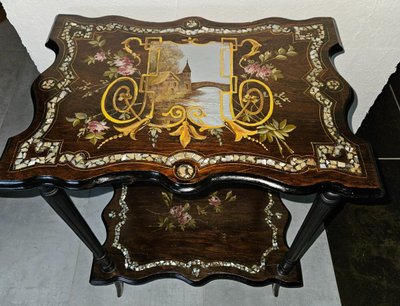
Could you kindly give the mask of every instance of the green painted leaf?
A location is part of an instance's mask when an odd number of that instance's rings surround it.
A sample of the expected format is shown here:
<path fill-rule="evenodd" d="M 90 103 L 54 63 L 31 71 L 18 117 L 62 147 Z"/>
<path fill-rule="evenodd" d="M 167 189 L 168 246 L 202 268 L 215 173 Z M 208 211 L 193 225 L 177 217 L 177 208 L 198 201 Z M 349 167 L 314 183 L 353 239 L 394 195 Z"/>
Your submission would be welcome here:
<path fill-rule="evenodd" d="M 165 221 L 165 219 L 164 218 L 160 216 L 158 220 L 158 225 L 157 223 L 158 227 L 164 227 Z"/>
<path fill-rule="evenodd" d="M 278 54 L 275 58 L 279 60 L 286 60 L 287 58 L 287 56 L 279 54 L 279 56 Z"/>
<path fill-rule="evenodd" d="M 276 137 L 282 140 L 284 140 L 285 139 L 283 135 L 278 131 L 275 131 L 273 132 Z"/>
<path fill-rule="evenodd" d="M 79 119 L 75 119 L 72 124 L 73 127 L 77 126 L 80 122 L 80 120 Z"/>
<path fill-rule="evenodd" d="M 187 203 L 185 203 L 183 208 L 186 213 L 189 209 L 190 211 L 190 205 L 187 201 Z"/>
<path fill-rule="evenodd" d="M 169 223 L 166 227 L 166 231 L 167 230 L 171 232 L 177 227 L 172 223 Z"/>
<path fill-rule="evenodd" d="M 279 130 L 280 128 L 281 130 L 285 127 L 287 123 L 287 119 L 284 119 L 284 120 L 280 122 L 279 126 Z"/>
<path fill-rule="evenodd" d="M 266 127 L 265 128 L 269 130 L 269 131 L 273 131 L 276 130 L 275 126 L 273 125 L 268 124 L 264 126 Z"/>
<path fill-rule="evenodd" d="M 98 46 L 101 47 L 103 47 L 105 45 L 106 41 L 105 40 L 101 40 L 101 42 L 100 40 Z"/>
<path fill-rule="evenodd" d="M 75 116 L 77 119 L 84 120 L 87 118 L 87 114 L 85 113 L 75 113 Z"/>
<path fill-rule="evenodd" d="M 195 219 L 191 219 L 186 225 L 188 228 L 192 229 L 196 228 L 196 224 Z"/>
<path fill-rule="evenodd" d="M 286 50 L 285 49 L 281 47 L 281 48 L 278 49 L 278 53 L 279 55 L 283 55 L 286 54 Z"/>
<path fill-rule="evenodd" d="M 83 61 L 89 65 L 92 64 L 94 64 L 96 61 L 94 57 L 95 56 L 89 56 Z"/>
<path fill-rule="evenodd" d="M 165 192 L 162 192 L 162 198 L 167 207 L 169 207 L 172 201 L 172 198 L 170 198 L 169 194 Z"/>
<path fill-rule="evenodd" d="M 91 144 L 92 143 L 94 146 L 97 142 L 99 140 L 95 137 L 94 137 L 89 140 Z"/>
<path fill-rule="evenodd" d="M 229 202 L 236 201 L 237 196 L 235 195 L 233 195 L 229 200 Z"/>
<path fill-rule="evenodd" d="M 247 114 L 244 114 L 243 116 L 243 120 L 247 122 L 250 122 L 251 121 L 251 117 Z"/>
<path fill-rule="evenodd" d="M 95 135 L 92 133 L 88 133 L 85 137 L 85 139 L 90 139 L 95 138 Z"/>
<path fill-rule="evenodd" d="M 232 196 L 232 191 L 228 191 L 226 195 L 225 200 L 227 200 L 231 198 Z"/>
<path fill-rule="evenodd" d="M 217 213 L 222 213 L 223 208 L 221 207 L 223 206 L 214 206 L 216 214 Z"/>
<path fill-rule="evenodd" d="M 269 130 L 265 127 L 258 127 L 257 130 L 258 128 L 258 133 L 259 135 L 263 135 L 269 132 Z"/>
<path fill-rule="evenodd" d="M 96 139 L 101 140 L 99 139 L 104 139 L 104 136 L 102 136 L 106 133 L 102 132 L 97 132 L 99 133 L 95 133 L 94 136 Z"/>
<path fill-rule="evenodd" d="M 290 132 L 294 130 L 295 128 L 296 130 L 296 126 L 292 124 L 289 124 L 285 126 L 284 131 L 285 132 L 289 133 Z"/>
<path fill-rule="evenodd" d="M 75 121 L 76 119 L 77 118 L 65 117 L 66 121 L 71 122 L 71 123 Z"/>
<path fill-rule="evenodd" d="M 127 55 L 126 54 L 123 50 L 119 50 L 117 53 L 118 58 L 119 57 L 123 57 Z"/>
<path fill-rule="evenodd" d="M 198 205 L 196 207 L 198 215 L 207 215 L 207 214 L 206 210 Z"/>
<path fill-rule="evenodd" d="M 264 61 L 267 61 L 271 56 L 272 55 L 270 51 L 266 51 L 264 54 Z"/>
<path fill-rule="evenodd" d="M 283 78 L 283 75 L 281 71 L 275 68 L 273 68 L 271 72 L 271 74 L 274 80 L 276 81 L 281 78 Z"/>
<path fill-rule="evenodd" d="M 113 78 L 114 74 L 112 71 L 108 70 L 104 72 L 103 75 L 103 76 L 107 77 L 111 79 Z"/>
<path fill-rule="evenodd" d="M 268 133 L 267 136 L 268 142 L 271 143 L 273 142 L 273 137 L 271 133 Z"/>

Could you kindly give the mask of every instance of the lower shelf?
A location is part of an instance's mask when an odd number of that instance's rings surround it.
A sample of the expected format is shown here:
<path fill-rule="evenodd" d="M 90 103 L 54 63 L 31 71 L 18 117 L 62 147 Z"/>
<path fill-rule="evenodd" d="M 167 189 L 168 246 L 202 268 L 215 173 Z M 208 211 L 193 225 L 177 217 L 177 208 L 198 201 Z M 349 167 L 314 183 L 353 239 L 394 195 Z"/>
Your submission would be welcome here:
<path fill-rule="evenodd" d="M 105 285 L 120 281 L 130 284 L 139 284 L 156 279 L 170 277 L 179 278 L 194 286 L 202 285 L 213 279 L 221 278 L 237 280 L 255 286 L 260 286 L 273 283 L 286 287 L 302 287 L 302 277 L 300 263 L 289 275 L 281 276 L 277 273 L 277 267 L 287 250 L 285 235 L 290 217 L 289 213 L 277 194 L 261 190 L 246 188 L 227 188 L 218 190 L 200 198 L 175 196 L 159 186 L 122 186 L 115 189 L 114 197 L 103 211 L 103 220 L 107 229 L 107 237 L 104 247 L 117 267 L 113 273 L 104 273 L 94 261 L 90 281 L 94 285 Z"/>

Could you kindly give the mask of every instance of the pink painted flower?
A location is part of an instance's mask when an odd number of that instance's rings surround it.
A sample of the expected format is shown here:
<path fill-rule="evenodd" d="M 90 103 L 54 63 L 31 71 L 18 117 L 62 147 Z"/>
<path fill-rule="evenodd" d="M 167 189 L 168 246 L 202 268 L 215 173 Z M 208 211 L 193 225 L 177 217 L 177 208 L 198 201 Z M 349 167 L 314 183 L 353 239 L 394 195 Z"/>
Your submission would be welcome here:
<path fill-rule="evenodd" d="M 96 60 L 102 62 L 106 59 L 106 55 L 104 51 L 100 51 L 102 52 L 97 52 L 94 57 L 95 59 Z"/>
<path fill-rule="evenodd" d="M 110 128 L 106 126 L 106 122 L 102 121 L 101 122 L 97 121 L 89 121 L 87 124 L 87 128 L 91 133 L 95 133 L 102 132 L 104 130 L 106 130 Z"/>
<path fill-rule="evenodd" d="M 268 78 L 271 74 L 271 69 L 269 67 L 265 66 L 261 66 L 256 74 L 256 77 L 258 77 L 265 80 L 268 80 Z"/>
<path fill-rule="evenodd" d="M 192 220 L 192 216 L 189 213 L 185 212 L 178 218 L 178 221 L 180 225 L 185 225 Z"/>
<path fill-rule="evenodd" d="M 208 199 L 209 203 L 209 205 L 216 206 L 217 206 L 221 205 L 221 201 L 219 197 L 214 195 L 212 196 Z"/>
<path fill-rule="evenodd" d="M 126 76 L 134 74 L 137 70 L 138 69 L 133 66 L 133 62 L 128 56 L 124 56 L 114 60 L 114 64 L 117 68 L 118 66 L 118 73 L 121 75 Z"/>
<path fill-rule="evenodd" d="M 123 56 L 125 57 L 119 57 L 118 59 L 114 60 L 114 65 L 118 67 L 134 66 L 133 65 L 133 61 L 127 56 Z"/>
<path fill-rule="evenodd" d="M 255 63 L 247 65 L 244 69 L 245 72 L 252 75 L 253 74 L 257 73 L 259 71 L 260 67 L 259 63 Z"/>
<path fill-rule="evenodd" d="M 169 210 L 171 216 L 178 219 L 181 217 L 184 212 L 184 209 L 182 205 L 178 205 L 180 206 L 173 206 L 170 210 L 170 212 Z"/>
<path fill-rule="evenodd" d="M 134 74 L 137 69 L 130 65 L 126 66 L 124 66 L 118 67 L 118 73 L 121 75 L 126 76 Z"/>

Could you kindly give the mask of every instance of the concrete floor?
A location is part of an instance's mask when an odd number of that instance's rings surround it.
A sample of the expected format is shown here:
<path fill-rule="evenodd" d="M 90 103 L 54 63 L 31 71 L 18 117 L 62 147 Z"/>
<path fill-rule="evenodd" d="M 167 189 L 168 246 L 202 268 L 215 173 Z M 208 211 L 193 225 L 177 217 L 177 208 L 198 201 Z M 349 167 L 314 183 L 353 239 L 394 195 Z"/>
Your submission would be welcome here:
<path fill-rule="evenodd" d="M 139 286 L 126 286 L 123 298 L 117 299 L 114 287 L 93 287 L 88 282 L 92 259 L 92 255 L 73 233 L 40 197 L 35 190 L 15 193 L 0 192 L 0 305 L 97 305 L 224 305 L 305 305 L 310 306 L 341 305 L 325 232 L 317 241 L 302 260 L 304 287 L 296 289 L 282 288 L 278 298 L 273 297 L 271 287 L 254 288 L 232 281 L 218 280 L 198 288 L 192 287 L 179 280 L 160 280 Z M 30 96 L 30 86 L 38 72 L 21 43 L 16 32 L 7 20 L 0 24 L 0 153 L 2 151 L 8 138 L 26 129 L 32 119 L 33 109 Z M 112 196 L 111 188 L 99 188 L 94 190 L 70 193 L 77 206 L 101 241 L 105 240 L 105 230 L 100 217 L 101 212 Z M 302 200 L 301 204 L 294 203 L 295 198 L 283 199 L 293 217 L 288 234 L 289 245 L 294 236 L 310 206 L 311 197 Z"/>

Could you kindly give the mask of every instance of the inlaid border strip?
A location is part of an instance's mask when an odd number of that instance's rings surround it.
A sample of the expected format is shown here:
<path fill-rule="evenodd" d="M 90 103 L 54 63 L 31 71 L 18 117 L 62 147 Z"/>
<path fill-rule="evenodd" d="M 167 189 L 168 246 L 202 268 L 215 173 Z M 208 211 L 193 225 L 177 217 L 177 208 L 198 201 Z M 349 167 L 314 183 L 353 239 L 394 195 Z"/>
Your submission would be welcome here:
<path fill-rule="evenodd" d="M 57 84 L 59 92 L 46 102 L 47 109 L 45 121 L 34 135 L 19 146 L 12 170 L 19 170 L 45 164 L 54 165 L 58 163 L 66 163 L 78 169 L 92 169 L 119 162 L 127 162 L 132 161 L 157 163 L 167 166 L 173 165 L 165 162 L 175 157 L 158 154 L 151 154 L 136 152 L 131 152 L 123 154 L 115 154 L 103 157 L 93 158 L 82 152 L 68 153 L 60 153 L 61 141 L 46 142 L 43 138 L 53 123 L 56 116 L 56 106 L 74 90 L 69 86 L 78 77 L 72 69 L 71 64 L 76 54 L 76 44 L 75 40 L 80 38 L 89 39 L 94 35 L 94 31 L 111 31 L 120 30 L 132 33 L 145 34 L 158 34 L 177 33 L 189 36 L 208 33 L 221 34 L 242 34 L 266 31 L 270 31 L 275 34 L 284 33 L 284 34 L 293 33 L 296 40 L 307 40 L 311 42 L 309 50 L 309 57 L 312 68 L 305 78 L 310 87 L 309 93 L 322 107 L 321 117 L 324 127 L 335 144 L 313 144 L 317 157 L 317 161 L 312 157 L 289 157 L 288 162 L 272 158 L 262 158 L 258 156 L 241 154 L 219 155 L 201 159 L 200 168 L 217 163 L 237 163 L 256 164 L 287 172 L 301 172 L 317 166 L 319 170 L 330 169 L 357 175 L 362 175 L 360 160 L 357 153 L 357 148 L 340 135 L 334 122 L 333 115 L 334 106 L 336 102 L 329 99 L 321 90 L 326 84 L 317 79 L 324 71 L 320 57 L 320 50 L 325 41 L 327 34 L 322 24 L 302 26 L 284 27 L 278 24 L 251 25 L 234 29 L 201 26 L 197 19 L 193 18 L 187 20 L 183 26 L 179 26 L 160 29 L 134 26 L 113 22 L 101 25 L 89 24 L 79 24 L 74 21 L 66 21 L 60 36 L 67 48 L 63 61 L 58 68 L 63 77 Z M 27 158 L 28 148 L 33 145 L 36 153 L 49 152 L 46 156 Z M 336 160 L 331 157 L 339 157 L 345 151 L 346 162 Z"/>
<path fill-rule="evenodd" d="M 277 240 L 278 231 L 277 227 L 273 224 L 272 217 L 282 218 L 280 213 L 272 213 L 271 209 L 275 203 L 271 192 L 267 192 L 267 204 L 264 209 L 265 215 L 264 219 L 267 226 L 272 230 L 271 241 L 271 247 L 268 247 L 263 253 L 260 259 L 260 262 L 250 266 L 248 266 L 238 263 L 226 261 L 216 261 L 206 262 L 199 259 L 194 259 L 186 262 L 171 260 L 160 260 L 144 264 L 140 264 L 132 259 L 127 248 L 120 242 L 121 230 L 127 221 L 127 213 L 129 210 L 126 201 L 128 190 L 128 185 L 122 185 L 121 195 L 118 202 L 121 209 L 118 213 L 112 212 L 110 213 L 109 217 L 113 218 L 117 215 L 119 217 L 119 221 L 115 227 L 114 232 L 114 240 L 111 246 L 121 251 L 125 259 L 125 268 L 136 272 L 158 267 L 175 267 L 182 268 L 187 270 L 197 278 L 200 274 L 201 270 L 221 267 L 230 268 L 234 268 L 253 275 L 264 271 L 267 263 L 267 257 L 272 252 L 279 249 L 279 246 Z"/>

